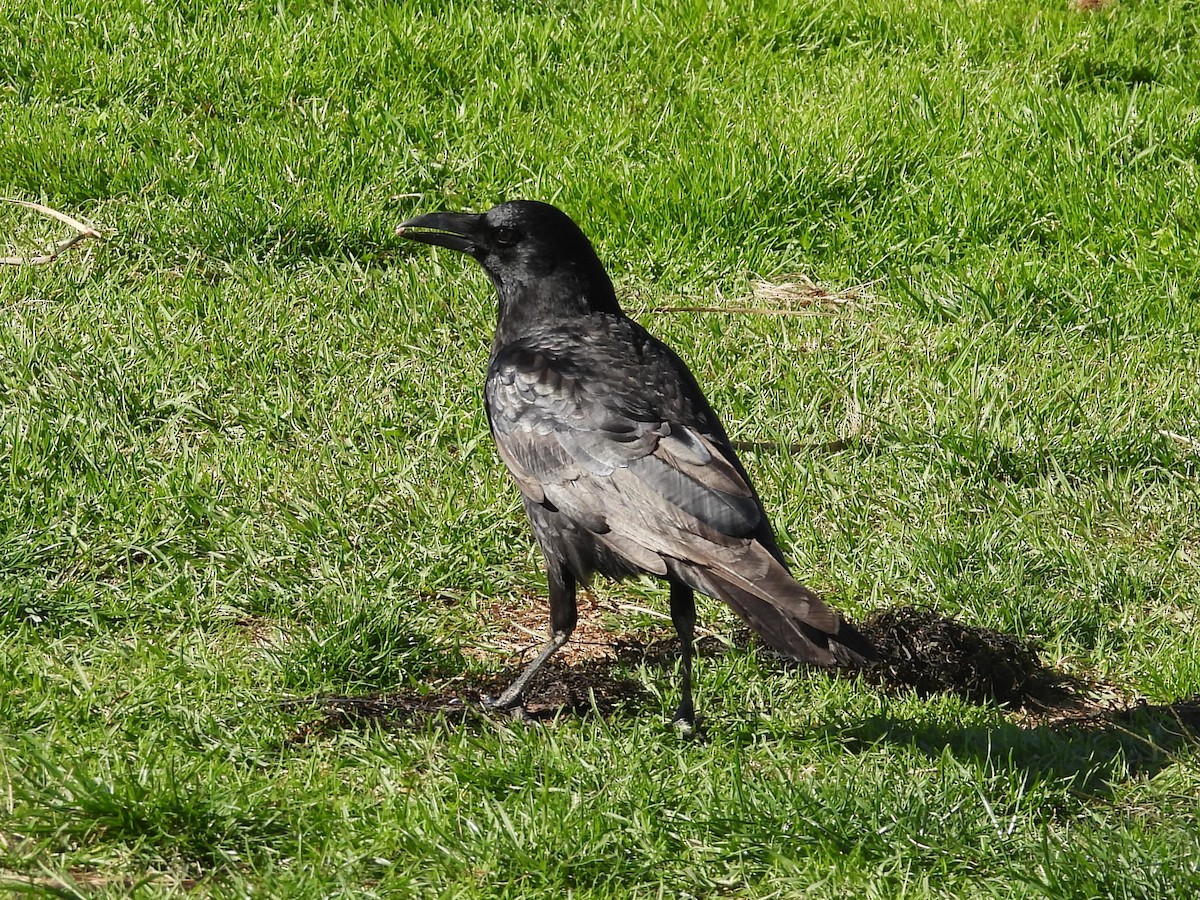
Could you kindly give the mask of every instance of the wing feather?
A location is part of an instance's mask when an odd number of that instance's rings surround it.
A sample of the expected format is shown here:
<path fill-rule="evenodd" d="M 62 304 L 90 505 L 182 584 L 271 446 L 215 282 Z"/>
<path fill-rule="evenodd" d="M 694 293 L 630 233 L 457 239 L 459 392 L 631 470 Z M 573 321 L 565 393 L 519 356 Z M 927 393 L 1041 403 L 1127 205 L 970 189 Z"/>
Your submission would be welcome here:
<path fill-rule="evenodd" d="M 691 424 L 641 416 L 621 408 L 619 390 L 601 394 L 587 386 L 605 383 L 603 378 L 567 372 L 568 366 L 554 363 L 547 353 L 525 351 L 500 355 L 492 364 L 487 387 L 488 412 L 501 457 L 526 497 L 538 504 L 548 504 L 594 533 L 605 535 L 605 544 L 637 566 L 654 574 L 666 574 L 665 558 L 700 559 L 723 566 L 741 566 L 744 572 L 752 537 L 765 519 L 756 496 L 718 437 L 704 434 Z"/>

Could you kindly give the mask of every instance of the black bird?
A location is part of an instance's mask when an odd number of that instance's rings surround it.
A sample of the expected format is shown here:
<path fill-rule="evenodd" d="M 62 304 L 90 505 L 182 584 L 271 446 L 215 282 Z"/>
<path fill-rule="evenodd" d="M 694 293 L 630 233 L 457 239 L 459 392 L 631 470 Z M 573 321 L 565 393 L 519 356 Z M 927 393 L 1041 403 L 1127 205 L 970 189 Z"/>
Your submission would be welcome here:
<path fill-rule="evenodd" d="M 402 237 L 467 253 L 481 264 L 495 284 L 500 306 L 486 379 L 486 410 L 499 453 L 520 488 L 532 528 L 545 558 L 549 589 L 550 639 L 537 657 L 491 705 L 519 710 L 530 680 L 569 639 L 577 621 L 576 588 L 596 573 L 617 579 L 645 572 L 669 581 L 671 616 L 682 646 L 682 697 L 674 721 L 689 730 L 694 723 L 691 681 L 696 590 L 727 602 L 771 647 L 796 660 L 822 665 L 860 665 L 876 656 L 867 640 L 789 572 L 758 497 L 721 424 L 683 360 L 621 311 L 611 282 L 588 239 L 565 213 L 542 202 L 520 200 L 500 204 L 482 214 L 435 212 L 406 221 L 396 230 Z"/>

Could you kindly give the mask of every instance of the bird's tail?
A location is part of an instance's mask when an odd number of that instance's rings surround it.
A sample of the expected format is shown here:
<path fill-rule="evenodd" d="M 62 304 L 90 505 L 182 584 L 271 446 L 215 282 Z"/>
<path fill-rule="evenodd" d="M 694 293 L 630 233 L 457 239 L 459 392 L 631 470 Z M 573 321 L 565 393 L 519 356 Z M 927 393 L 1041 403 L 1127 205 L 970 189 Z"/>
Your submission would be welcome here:
<path fill-rule="evenodd" d="M 795 660 L 825 666 L 858 667 L 877 659 L 877 653 L 870 641 L 813 592 L 795 580 L 783 565 L 773 560 L 764 577 L 750 581 L 733 572 L 689 566 L 677 572 L 678 576 L 695 589 L 728 603 L 766 643 L 779 652 Z"/>

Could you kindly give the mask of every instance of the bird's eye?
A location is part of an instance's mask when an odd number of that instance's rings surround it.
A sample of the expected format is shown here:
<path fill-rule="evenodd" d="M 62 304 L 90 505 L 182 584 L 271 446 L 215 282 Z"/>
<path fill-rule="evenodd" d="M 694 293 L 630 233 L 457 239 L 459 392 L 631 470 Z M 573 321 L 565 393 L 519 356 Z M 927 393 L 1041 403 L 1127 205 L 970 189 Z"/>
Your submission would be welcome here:
<path fill-rule="evenodd" d="M 496 229 L 493 236 L 496 243 L 502 246 L 510 246 L 516 243 L 519 237 L 517 232 L 511 228 L 502 226 Z"/>

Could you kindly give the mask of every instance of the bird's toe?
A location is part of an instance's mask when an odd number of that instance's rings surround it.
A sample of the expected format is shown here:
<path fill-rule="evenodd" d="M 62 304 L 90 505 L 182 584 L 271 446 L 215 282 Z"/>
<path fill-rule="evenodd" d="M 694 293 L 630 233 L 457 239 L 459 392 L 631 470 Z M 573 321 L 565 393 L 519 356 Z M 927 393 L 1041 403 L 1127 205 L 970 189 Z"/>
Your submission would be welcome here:
<path fill-rule="evenodd" d="M 524 705 L 522 696 L 510 697 L 506 692 L 498 697 L 488 694 L 481 695 L 481 702 L 486 709 L 505 713 L 515 720 L 525 722 L 533 721 L 533 718 Z"/>

